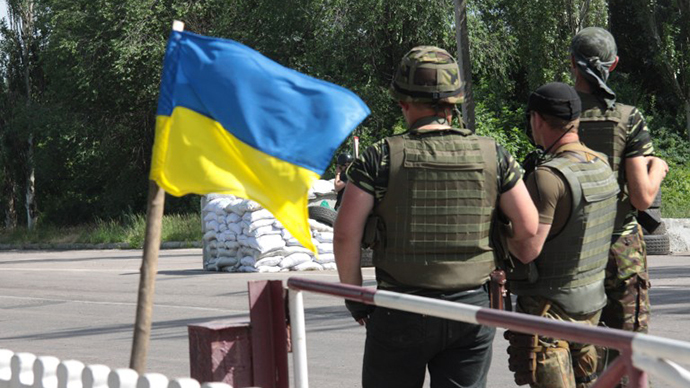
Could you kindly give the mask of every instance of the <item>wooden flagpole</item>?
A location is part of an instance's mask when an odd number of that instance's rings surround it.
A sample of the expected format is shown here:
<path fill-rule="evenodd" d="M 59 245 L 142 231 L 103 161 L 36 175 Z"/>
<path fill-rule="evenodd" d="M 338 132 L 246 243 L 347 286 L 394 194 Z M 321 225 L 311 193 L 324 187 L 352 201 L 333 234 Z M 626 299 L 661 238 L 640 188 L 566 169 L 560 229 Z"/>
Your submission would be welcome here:
<path fill-rule="evenodd" d="M 152 322 L 152 311 L 159 252 L 161 241 L 161 229 L 164 206 L 165 194 L 164 190 L 158 186 L 156 182 L 150 180 L 147 210 L 147 218 L 142 263 L 140 271 L 140 280 L 132 349 L 130 361 L 130 368 L 141 374 L 145 372 Z M 173 31 L 183 31 L 184 23 L 177 21 L 173 21 Z"/>

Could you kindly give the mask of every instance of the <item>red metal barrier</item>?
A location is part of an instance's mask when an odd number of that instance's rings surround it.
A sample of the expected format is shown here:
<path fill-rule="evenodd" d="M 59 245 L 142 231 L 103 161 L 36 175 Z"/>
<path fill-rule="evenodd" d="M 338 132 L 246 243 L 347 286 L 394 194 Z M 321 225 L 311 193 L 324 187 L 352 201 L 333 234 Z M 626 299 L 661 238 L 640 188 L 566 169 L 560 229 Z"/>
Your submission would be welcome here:
<path fill-rule="evenodd" d="M 575 323 L 557 321 L 520 313 L 483 308 L 457 303 L 452 308 L 458 312 L 457 316 L 451 316 L 447 302 L 422 297 L 336 283 L 331 283 L 292 277 L 287 280 L 288 288 L 326 294 L 369 304 L 394 308 L 415 312 L 415 306 L 420 306 L 422 301 L 427 301 L 426 312 L 433 309 L 432 305 L 438 304 L 439 316 L 471 323 L 476 323 L 496 327 L 500 327 L 524 333 L 534 334 L 581 343 L 588 343 L 620 350 L 620 355 L 595 384 L 596 388 L 614 387 L 625 374 L 629 377 L 628 388 L 647 388 L 647 374 L 632 365 L 632 344 L 636 333 L 613 329 L 589 326 Z M 411 307 L 402 306 L 405 300 L 409 301 Z"/>

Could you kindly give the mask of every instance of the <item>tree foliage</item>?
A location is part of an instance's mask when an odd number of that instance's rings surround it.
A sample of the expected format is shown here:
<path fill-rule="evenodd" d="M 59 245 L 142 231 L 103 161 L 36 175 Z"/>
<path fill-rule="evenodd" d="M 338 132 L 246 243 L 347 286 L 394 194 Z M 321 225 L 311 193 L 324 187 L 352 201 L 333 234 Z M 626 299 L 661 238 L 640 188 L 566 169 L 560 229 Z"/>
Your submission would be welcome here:
<path fill-rule="evenodd" d="M 32 86 L 29 97 L 24 89 L 21 37 L 6 22 L 0 25 L 0 200 L 5 225 L 24 221 L 9 216 L 24 205 L 26 155 L 21 145 L 26 142 L 29 128 L 34 135 L 37 203 L 42 222 L 64 224 L 116 218 L 144 212 L 162 59 L 172 20 L 183 20 L 188 31 L 237 40 L 288 67 L 347 87 L 362 97 L 373 113 L 355 132 L 364 148 L 383 136 L 405 130 L 398 106 L 388 97 L 388 88 L 399 59 L 414 45 L 435 45 L 456 52 L 454 0 L 407 0 L 403 2 L 380 0 L 291 0 L 280 2 L 261 0 L 203 0 L 35 0 L 34 24 L 30 50 Z M 477 105 L 477 132 L 495 137 L 518 157 L 530 148 L 523 134 L 524 106 L 529 92 L 546 81 L 569 81 L 569 39 L 580 28 L 592 25 L 609 27 L 618 40 L 622 65 L 611 78 L 624 101 L 637 104 L 650 116 L 650 127 L 660 143 L 687 146 L 683 135 L 683 95 L 669 91 L 674 79 L 688 95 L 688 43 L 687 0 L 609 0 L 546 0 L 523 2 L 508 0 L 469 0 L 467 9 L 474 94 Z M 198 196 L 167 200 L 167 212 L 198 211 Z M 659 40 L 636 32 L 645 14 L 636 8 L 643 5 L 652 12 Z M 658 64 L 666 57 L 672 72 Z M 340 149 L 349 150 L 353 143 L 345 142 Z M 30 109 L 25 103 L 27 97 L 34 98 Z M 655 79 L 666 79 L 662 87 Z"/>

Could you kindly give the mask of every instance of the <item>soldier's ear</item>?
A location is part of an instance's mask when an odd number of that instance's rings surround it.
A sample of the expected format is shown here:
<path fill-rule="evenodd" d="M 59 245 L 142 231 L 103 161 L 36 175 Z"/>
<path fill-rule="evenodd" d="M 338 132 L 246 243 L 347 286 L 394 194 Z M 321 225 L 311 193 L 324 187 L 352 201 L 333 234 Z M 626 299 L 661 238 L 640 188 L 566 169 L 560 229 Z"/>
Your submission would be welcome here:
<path fill-rule="evenodd" d="M 614 62 L 609 68 L 609 72 L 613 71 L 616 67 L 619 61 L 619 57 L 617 55 Z"/>

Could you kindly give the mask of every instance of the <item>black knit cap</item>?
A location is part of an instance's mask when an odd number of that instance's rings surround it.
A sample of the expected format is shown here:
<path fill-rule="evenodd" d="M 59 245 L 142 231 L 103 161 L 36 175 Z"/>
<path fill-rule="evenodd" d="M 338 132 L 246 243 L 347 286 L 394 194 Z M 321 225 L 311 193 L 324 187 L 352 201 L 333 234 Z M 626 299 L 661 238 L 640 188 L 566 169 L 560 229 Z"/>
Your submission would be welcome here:
<path fill-rule="evenodd" d="M 579 97 L 574 88 L 566 84 L 558 82 L 552 82 L 544 85 L 540 87 L 531 94 L 528 101 L 527 112 L 533 111 L 543 114 L 547 114 L 567 121 L 571 121 L 580 117 L 581 109 L 581 102 Z"/>

